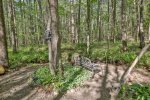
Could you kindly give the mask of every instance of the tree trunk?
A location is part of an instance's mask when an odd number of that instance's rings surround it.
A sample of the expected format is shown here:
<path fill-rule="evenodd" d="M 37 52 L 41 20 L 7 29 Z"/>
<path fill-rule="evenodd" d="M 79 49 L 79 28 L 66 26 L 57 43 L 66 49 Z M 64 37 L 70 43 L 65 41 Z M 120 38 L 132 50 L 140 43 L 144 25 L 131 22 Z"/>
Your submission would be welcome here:
<path fill-rule="evenodd" d="M 90 17 L 91 13 L 91 7 L 90 0 L 87 0 L 87 54 L 89 54 L 90 46 L 90 41 L 91 27 L 91 15 Z"/>
<path fill-rule="evenodd" d="M 140 29 L 139 33 L 140 45 L 141 50 L 145 45 L 144 33 L 143 24 L 143 11 L 144 9 L 143 4 L 143 0 L 140 0 Z"/>
<path fill-rule="evenodd" d="M 96 31 L 97 29 L 96 34 L 99 34 L 95 36 L 98 36 L 98 41 L 101 41 L 102 39 L 101 32 L 102 34 L 101 29 L 102 31 L 101 25 L 102 27 L 101 22 L 102 24 L 101 13 L 101 0 L 99 0 L 97 1 L 98 5 L 97 16 L 97 27 Z"/>
<path fill-rule="evenodd" d="M 125 8 L 126 10 L 125 5 L 126 0 L 125 2 L 125 0 L 121 0 L 121 28 L 122 42 L 122 47 L 123 51 L 126 51 L 127 49 L 127 39 L 126 26 L 125 28 L 126 24 L 125 26 L 126 21 L 125 23 L 126 19 L 125 10 L 126 12 Z"/>
<path fill-rule="evenodd" d="M 3 5 L 2 0 L 0 0 L 0 65 L 4 67 L 8 67 L 8 61 L 7 48 L 6 35 L 5 24 L 4 20 Z"/>
<path fill-rule="evenodd" d="M 81 33 L 81 27 L 80 29 L 81 25 L 80 27 L 81 21 L 80 17 L 81 19 L 81 10 L 80 12 L 81 6 L 81 0 L 79 0 L 78 13 L 78 27 L 77 31 L 78 37 L 78 43 L 80 39 L 80 36 L 79 36 Z"/>
<path fill-rule="evenodd" d="M 11 24 L 12 34 L 12 38 L 13 52 L 16 53 L 17 51 L 17 43 L 16 30 L 16 21 L 15 14 L 15 10 L 13 2 L 15 1 L 11 0 L 10 1 L 10 6 L 11 20 Z"/>
<path fill-rule="evenodd" d="M 70 29 L 71 33 L 71 37 L 72 43 L 76 43 L 76 37 L 75 30 L 75 26 L 74 13 L 74 5 L 73 7 L 74 3 L 74 0 L 69 1 L 71 2 L 71 8 L 70 6 L 71 10 L 70 8 L 71 12 L 71 21 L 70 19 L 71 23 L 70 21 L 71 25 L 70 27 L 72 28 L 70 28 L 71 30 Z"/>
<path fill-rule="evenodd" d="M 58 9 L 58 0 L 49 0 L 50 7 L 51 21 L 51 31 L 52 35 L 51 42 L 51 51 L 52 49 L 51 54 L 51 58 L 52 56 L 51 62 L 52 60 L 51 65 L 53 65 L 49 67 L 53 67 L 55 69 L 55 73 L 57 68 L 58 68 L 59 64 L 60 50 L 60 45 L 61 39 L 60 41 L 61 37 L 60 39 L 59 28 L 59 24 Z"/>
<path fill-rule="evenodd" d="M 113 38 L 113 42 L 115 42 L 116 29 L 116 0 L 111 0 L 113 1 L 112 4 L 112 14 L 113 18 L 112 21 L 113 19 L 112 24 L 113 27 L 112 32 L 113 30 L 112 34 Z"/>
<path fill-rule="evenodd" d="M 111 7 L 110 12 L 110 25 L 111 23 L 110 27 L 112 28 L 110 28 L 111 40 L 113 40 L 114 43 L 115 41 L 115 27 L 116 23 L 115 25 L 116 17 L 116 0 L 111 0 L 110 3 L 110 9 Z"/>
<path fill-rule="evenodd" d="M 149 24 L 149 28 L 148 32 L 149 42 L 150 40 L 150 22 Z"/>
<path fill-rule="evenodd" d="M 150 18 L 150 14 L 149 12 L 150 12 L 150 2 L 147 6 L 147 12 L 149 13 L 148 16 L 149 17 L 147 18 Z M 148 39 L 150 42 L 150 21 L 149 21 L 148 33 Z M 150 20 L 149 19 L 147 19 L 149 20 Z"/>

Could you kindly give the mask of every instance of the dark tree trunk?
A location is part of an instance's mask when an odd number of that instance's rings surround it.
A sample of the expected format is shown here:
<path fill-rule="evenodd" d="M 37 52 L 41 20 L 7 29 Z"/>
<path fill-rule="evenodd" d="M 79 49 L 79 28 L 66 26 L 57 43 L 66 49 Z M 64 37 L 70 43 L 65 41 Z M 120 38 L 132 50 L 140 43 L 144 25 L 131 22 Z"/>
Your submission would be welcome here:
<path fill-rule="evenodd" d="M 126 16 L 125 12 L 126 10 L 125 5 L 126 1 L 124 0 L 122 0 L 121 3 L 121 31 L 122 35 L 121 33 L 122 37 L 122 43 L 123 49 L 122 47 L 123 51 L 126 51 L 127 49 L 127 35 L 125 25 L 126 27 L 125 22 L 126 24 L 125 20 L 126 22 Z"/>
<path fill-rule="evenodd" d="M 101 32 L 102 28 L 101 29 L 102 25 L 100 24 L 102 24 L 101 13 L 101 0 L 98 0 L 97 2 L 98 6 L 97 15 L 97 27 L 96 31 L 97 29 L 96 34 L 99 34 L 95 36 L 98 36 L 98 41 L 101 41 L 102 39 L 102 34 L 101 36 L 102 30 Z"/>
<path fill-rule="evenodd" d="M 143 22 L 143 11 L 144 9 L 143 4 L 143 0 L 141 0 L 140 3 L 140 29 L 139 33 L 140 45 L 141 50 L 145 45 L 145 40 L 144 42 L 145 38 L 144 40 L 144 35 Z"/>
<path fill-rule="evenodd" d="M 90 0 L 87 0 L 87 54 L 89 54 L 90 46 L 90 41 L 91 27 L 91 7 Z"/>
<path fill-rule="evenodd" d="M 13 0 L 10 0 L 10 7 L 11 19 L 11 23 L 12 35 L 12 39 L 13 51 L 14 53 L 17 52 L 17 43 L 16 30 L 16 23 L 15 12 L 14 3 L 13 5 Z"/>
<path fill-rule="evenodd" d="M 80 37 L 81 36 L 79 36 L 81 32 L 81 27 L 80 29 L 81 25 L 80 27 L 81 21 L 80 17 L 81 19 L 81 0 L 79 0 L 78 13 L 78 30 L 77 28 L 78 41 L 79 43 Z"/>
<path fill-rule="evenodd" d="M 4 19 L 3 6 L 2 0 L 0 0 L 0 65 L 4 67 L 8 67 L 8 60 L 7 49 L 6 36 L 5 24 Z"/>

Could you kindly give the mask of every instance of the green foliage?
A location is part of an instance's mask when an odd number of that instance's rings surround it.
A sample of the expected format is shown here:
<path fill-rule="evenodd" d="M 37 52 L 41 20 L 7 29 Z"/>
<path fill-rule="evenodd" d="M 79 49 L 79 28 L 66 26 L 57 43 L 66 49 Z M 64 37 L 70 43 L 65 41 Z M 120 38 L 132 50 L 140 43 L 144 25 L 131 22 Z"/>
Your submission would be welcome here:
<path fill-rule="evenodd" d="M 63 78 L 62 76 L 59 72 L 57 76 L 53 76 L 51 75 L 49 70 L 48 67 L 42 67 L 40 68 L 36 71 L 34 73 L 32 76 L 33 76 L 33 80 L 35 84 L 40 85 L 53 85 L 54 88 L 60 91 L 63 90 L 67 90 L 72 88 L 78 85 L 82 85 L 82 83 L 90 77 L 91 72 L 90 72 L 86 70 L 81 69 L 80 67 L 66 66 L 65 65 L 64 73 L 65 71 L 64 76 Z"/>
<path fill-rule="evenodd" d="M 137 100 L 149 100 L 150 96 L 150 85 L 145 85 L 137 84 L 134 84 L 130 85 L 126 85 L 122 86 L 121 91 L 120 89 L 119 97 L 123 99 L 121 100 L 128 100 L 126 99 L 130 100 L 128 99 Z"/>
<path fill-rule="evenodd" d="M 51 75 L 49 69 L 46 67 L 43 67 L 39 68 L 37 71 L 36 70 L 32 76 L 34 77 L 32 77 L 34 82 L 36 83 L 34 84 L 41 85 L 45 85 L 55 83 L 53 82 L 57 80 L 57 78 L 55 76 Z"/>
<path fill-rule="evenodd" d="M 76 66 L 75 67 L 73 66 L 66 66 L 65 69 L 64 78 L 63 78 L 59 80 L 61 82 L 58 82 L 55 86 L 57 89 L 62 90 L 67 90 L 72 88 L 78 85 L 83 85 L 81 84 L 91 76 L 91 72 L 88 71 Z"/>
<path fill-rule="evenodd" d="M 41 63 L 48 62 L 48 51 L 46 47 L 22 47 L 17 53 L 13 53 L 12 50 L 9 50 L 9 56 L 10 68 L 22 67 L 21 66 L 22 64 L 31 63 Z"/>
<path fill-rule="evenodd" d="M 120 42 L 112 43 L 109 44 L 109 52 L 108 49 L 107 42 L 101 41 L 103 42 L 97 43 L 95 43 L 91 44 L 90 54 L 90 58 L 94 60 L 97 59 L 102 60 L 100 61 L 105 61 L 107 57 L 109 62 L 109 63 L 124 64 L 131 64 L 139 53 L 140 53 L 141 49 L 137 46 L 139 45 L 135 43 L 129 43 L 128 46 L 128 50 L 125 52 L 123 52 L 121 48 L 121 44 Z M 145 56 L 143 56 L 138 64 L 138 66 L 144 66 L 149 67 L 150 65 L 150 51 L 147 52 L 143 55 Z M 86 53 L 86 44 L 83 43 L 82 45 L 81 43 L 74 46 L 75 51 L 74 49 L 74 51 L 83 55 L 83 56 L 87 56 Z"/>

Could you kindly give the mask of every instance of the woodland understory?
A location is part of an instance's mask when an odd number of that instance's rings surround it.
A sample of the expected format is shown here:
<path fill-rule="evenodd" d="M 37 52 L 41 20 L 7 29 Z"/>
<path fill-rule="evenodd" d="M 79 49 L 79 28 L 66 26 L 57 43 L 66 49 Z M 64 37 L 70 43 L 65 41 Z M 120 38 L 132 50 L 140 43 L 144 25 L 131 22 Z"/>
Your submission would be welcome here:
<path fill-rule="evenodd" d="M 150 96 L 150 0 L 0 0 L 0 100 L 117 100 L 149 100 Z"/>

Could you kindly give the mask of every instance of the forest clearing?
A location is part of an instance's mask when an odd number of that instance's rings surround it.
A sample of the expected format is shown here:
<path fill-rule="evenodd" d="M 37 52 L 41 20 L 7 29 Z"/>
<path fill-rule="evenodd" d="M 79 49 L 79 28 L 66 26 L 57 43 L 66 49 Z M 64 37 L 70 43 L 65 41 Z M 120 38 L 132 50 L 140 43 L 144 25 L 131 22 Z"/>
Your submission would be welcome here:
<path fill-rule="evenodd" d="M 150 98 L 150 0 L 0 0 L 0 100 L 149 100 Z"/>

